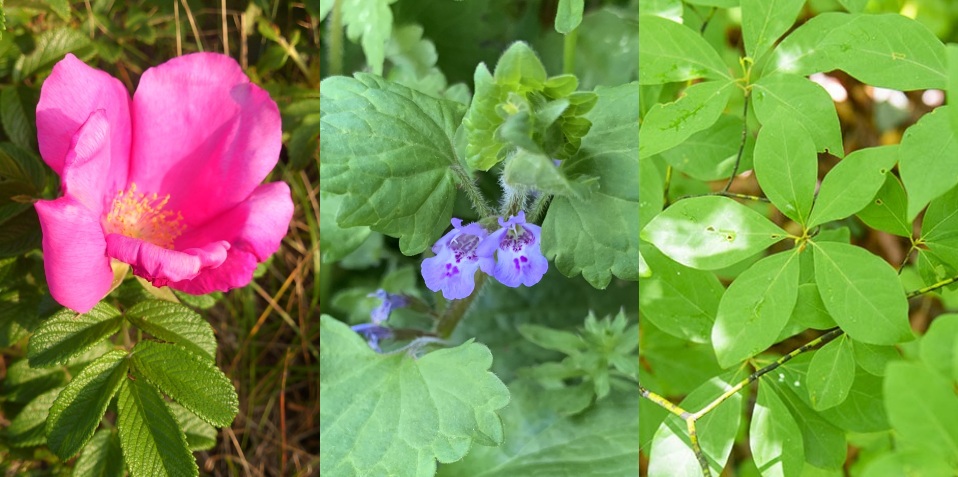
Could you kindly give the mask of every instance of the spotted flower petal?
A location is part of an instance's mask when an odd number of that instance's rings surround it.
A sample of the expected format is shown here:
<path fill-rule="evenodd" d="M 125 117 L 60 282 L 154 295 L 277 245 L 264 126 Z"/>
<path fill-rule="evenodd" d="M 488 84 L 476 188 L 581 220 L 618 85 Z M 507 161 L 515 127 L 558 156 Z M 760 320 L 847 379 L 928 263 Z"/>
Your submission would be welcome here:
<path fill-rule="evenodd" d="M 478 254 L 485 258 L 479 262 L 483 271 L 508 287 L 516 287 L 520 285 L 531 286 L 539 282 L 548 269 L 548 262 L 541 252 L 540 246 L 541 228 L 536 225 L 526 223 L 524 212 L 520 211 L 518 215 L 510 217 L 506 222 L 499 218 L 500 229 L 491 234 L 479 245 Z M 491 257 L 495 254 L 495 262 Z"/>
<path fill-rule="evenodd" d="M 454 218 L 451 222 L 455 228 L 445 235 L 432 247 L 436 256 L 425 259 L 422 264 L 422 274 L 427 287 L 434 292 L 442 291 L 443 295 L 447 300 L 467 298 L 473 291 L 475 287 L 475 274 L 479 267 L 478 247 L 481 242 L 488 234 L 479 224 L 473 223 L 463 226 L 461 219 Z"/>

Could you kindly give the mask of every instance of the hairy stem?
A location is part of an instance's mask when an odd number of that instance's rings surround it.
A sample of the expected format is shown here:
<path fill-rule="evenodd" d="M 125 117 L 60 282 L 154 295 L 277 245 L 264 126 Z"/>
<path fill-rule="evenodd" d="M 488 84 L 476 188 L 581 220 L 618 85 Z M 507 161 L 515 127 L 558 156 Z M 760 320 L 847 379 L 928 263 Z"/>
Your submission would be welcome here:
<path fill-rule="evenodd" d="M 475 287 L 473 293 L 464 299 L 452 301 L 448 307 L 440 318 L 436 328 L 436 335 L 441 339 L 448 339 L 452 334 L 459 323 L 465 316 L 475 298 L 478 296 L 486 280 L 486 275 L 480 272 L 475 279 Z"/>
<path fill-rule="evenodd" d="M 455 174 L 462 189 L 466 194 L 472 204 L 474 210 L 480 218 L 484 218 L 494 215 L 494 210 L 489 206 L 478 187 L 468 173 L 457 165 L 451 168 Z"/>

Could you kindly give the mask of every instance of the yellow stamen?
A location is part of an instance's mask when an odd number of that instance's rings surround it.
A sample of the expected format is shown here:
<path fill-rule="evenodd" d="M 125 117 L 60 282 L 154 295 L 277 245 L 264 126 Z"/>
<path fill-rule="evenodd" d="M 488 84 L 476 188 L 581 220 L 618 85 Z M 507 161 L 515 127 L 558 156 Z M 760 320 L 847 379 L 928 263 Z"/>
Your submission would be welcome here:
<path fill-rule="evenodd" d="M 185 227 L 181 213 L 163 210 L 170 198 L 168 194 L 161 198 L 157 193 L 147 194 L 137 192 L 135 183 L 132 183 L 128 191 L 118 191 L 111 210 L 107 215 L 105 227 L 109 233 L 116 233 L 129 237 L 143 240 L 168 249 L 172 249 L 174 240 L 181 235 Z"/>

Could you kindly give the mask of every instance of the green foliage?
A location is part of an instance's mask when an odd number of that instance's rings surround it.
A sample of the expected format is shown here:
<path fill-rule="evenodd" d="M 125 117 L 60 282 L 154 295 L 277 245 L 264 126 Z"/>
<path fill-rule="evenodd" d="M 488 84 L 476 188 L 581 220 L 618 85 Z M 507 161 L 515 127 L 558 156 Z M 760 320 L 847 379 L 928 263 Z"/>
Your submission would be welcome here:
<path fill-rule="evenodd" d="M 122 477 L 125 473 L 125 467 L 118 433 L 104 429 L 96 433 L 81 453 L 74 466 L 74 475 L 83 476 Z"/>
<path fill-rule="evenodd" d="M 186 438 L 159 392 L 141 379 L 126 379 L 120 388 L 117 403 L 118 412 L 117 423 L 121 446 L 131 476 L 198 476 L 198 468 L 188 448 Z"/>
<path fill-rule="evenodd" d="M 156 300 L 139 302 L 127 312 L 126 319 L 133 325 L 159 339 L 181 346 L 194 354 L 211 360 L 215 358 L 216 343 L 212 327 L 197 314 L 185 306 L 179 304 Z"/>
<path fill-rule="evenodd" d="M 62 310 L 48 319 L 36 330 L 29 343 L 28 356 L 32 367 L 41 367 L 64 364 L 72 358 L 88 350 L 101 341 L 119 330 L 122 319 L 120 312 L 108 304 L 100 303 L 88 313 L 80 314 L 67 309 Z"/>

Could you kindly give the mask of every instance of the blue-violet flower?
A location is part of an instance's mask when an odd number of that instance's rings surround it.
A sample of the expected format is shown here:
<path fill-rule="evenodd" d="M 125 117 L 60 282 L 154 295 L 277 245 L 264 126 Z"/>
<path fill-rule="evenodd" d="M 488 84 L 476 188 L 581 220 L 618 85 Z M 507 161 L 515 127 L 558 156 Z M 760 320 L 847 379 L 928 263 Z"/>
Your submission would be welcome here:
<path fill-rule="evenodd" d="M 540 247 L 541 227 L 526 223 L 524 211 L 520 211 L 518 215 L 510 217 L 508 221 L 499 218 L 500 229 L 492 233 L 481 242 L 478 249 L 482 271 L 492 276 L 506 286 L 516 287 L 520 285 L 531 286 L 539 282 L 548 269 L 548 261 L 542 254 Z M 495 263 L 491 257 L 496 254 Z"/>
<path fill-rule="evenodd" d="M 478 223 L 471 223 L 463 227 L 461 219 L 454 218 L 450 221 L 455 228 L 434 244 L 432 251 L 437 255 L 424 260 L 421 268 L 423 277 L 427 287 L 434 292 L 442 290 L 443 295 L 447 300 L 467 298 L 472 292 L 475 286 L 475 274 L 479 266 L 480 257 L 477 252 L 480 242 L 489 235 Z"/>

